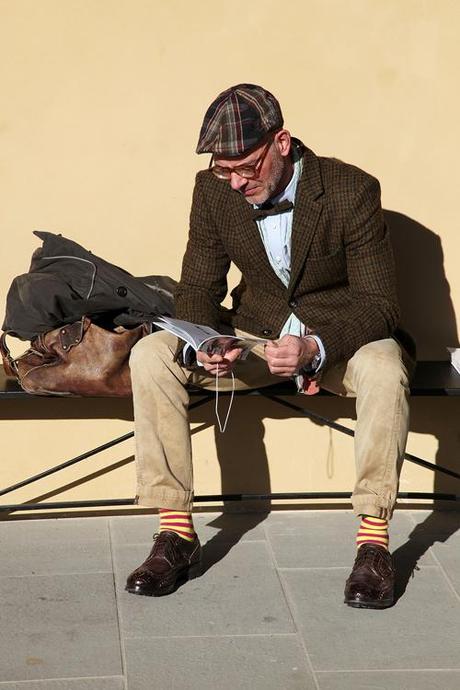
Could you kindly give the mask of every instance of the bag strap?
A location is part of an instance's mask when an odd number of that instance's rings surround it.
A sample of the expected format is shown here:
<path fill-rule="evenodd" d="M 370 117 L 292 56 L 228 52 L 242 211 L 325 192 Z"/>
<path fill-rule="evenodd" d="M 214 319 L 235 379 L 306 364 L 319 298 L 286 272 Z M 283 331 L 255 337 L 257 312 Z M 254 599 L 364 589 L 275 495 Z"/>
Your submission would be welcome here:
<path fill-rule="evenodd" d="M 7 376 L 18 378 L 19 374 L 16 360 L 12 357 L 9 349 L 7 345 L 6 340 L 7 335 L 15 336 L 16 334 L 11 331 L 7 331 L 1 333 L 0 340 L 0 350 L 4 369 Z"/>

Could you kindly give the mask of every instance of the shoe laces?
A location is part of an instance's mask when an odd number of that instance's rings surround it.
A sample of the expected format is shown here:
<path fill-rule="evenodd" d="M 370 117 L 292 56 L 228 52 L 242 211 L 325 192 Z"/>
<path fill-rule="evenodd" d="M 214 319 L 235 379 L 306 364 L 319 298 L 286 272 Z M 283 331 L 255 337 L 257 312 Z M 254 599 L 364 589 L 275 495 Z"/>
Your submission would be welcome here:
<path fill-rule="evenodd" d="M 372 548 L 364 548 L 364 544 L 363 546 L 359 548 L 357 553 L 355 565 L 360 566 L 365 564 L 370 566 L 374 571 L 379 572 L 379 564 L 383 563 L 384 567 L 388 567 L 392 568 L 391 561 L 388 565 L 384 559 L 384 555 L 380 549 Z"/>
<path fill-rule="evenodd" d="M 165 531 L 166 532 L 155 533 L 153 536 L 153 546 L 149 558 L 155 557 L 166 558 L 169 560 L 171 559 L 167 557 L 174 557 L 176 552 L 175 543 L 171 538 L 171 534 Z"/>

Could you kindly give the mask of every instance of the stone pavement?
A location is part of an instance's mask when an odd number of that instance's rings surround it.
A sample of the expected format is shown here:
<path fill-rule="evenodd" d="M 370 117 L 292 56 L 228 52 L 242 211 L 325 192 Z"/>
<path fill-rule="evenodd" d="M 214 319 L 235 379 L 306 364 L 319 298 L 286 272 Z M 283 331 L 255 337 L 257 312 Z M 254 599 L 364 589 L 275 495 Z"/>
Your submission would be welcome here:
<path fill-rule="evenodd" d="M 344 583 L 354 559 L 353 538 L 358 521 L 347 511 L 295 511 L 264 514 L 197 514 L 195 522 L 204 546 L 204 575 L 183 585 L 175 594 L 158 599 L 131 595 L 124 591 L 125 576 L 147 556 L 156 519 L 149 516 L 127 516 L 21 520 L 0 523 L 0 595 L 1 599 L 0 690 L 372 690 L 459 690 L 460 682 L 460 512 L 397 511 L 392 523 L 391 542 L 398 572 L 398 601 L 391 609 L 376 611 L 347 608 L 342 602 Z"/>

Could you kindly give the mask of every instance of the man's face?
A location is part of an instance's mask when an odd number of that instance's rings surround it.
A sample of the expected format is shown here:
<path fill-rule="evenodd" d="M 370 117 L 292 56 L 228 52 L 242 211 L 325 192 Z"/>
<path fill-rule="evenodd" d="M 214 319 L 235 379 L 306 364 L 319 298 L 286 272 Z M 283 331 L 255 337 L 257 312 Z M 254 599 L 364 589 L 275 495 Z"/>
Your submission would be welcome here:
<path fill-rule="evenodd" d="M 232 171 L 228 182 L 234 190 L 240 192 L 250 204 L 261 204 L 280 193 L 287 185 L 292 175 L 292 163 L 289 155 L 290 149 L 290 136 L 286 130 L 281 130 L 264 142 L 250 153 L 244 156 L 231 158 L 219 157 L 214 158 L 214 164 L 220 168 L 225 168 Z M 256 176 L 249 179 L 239 174 L 237 169 L 244 166 L 256 166 Z"/>

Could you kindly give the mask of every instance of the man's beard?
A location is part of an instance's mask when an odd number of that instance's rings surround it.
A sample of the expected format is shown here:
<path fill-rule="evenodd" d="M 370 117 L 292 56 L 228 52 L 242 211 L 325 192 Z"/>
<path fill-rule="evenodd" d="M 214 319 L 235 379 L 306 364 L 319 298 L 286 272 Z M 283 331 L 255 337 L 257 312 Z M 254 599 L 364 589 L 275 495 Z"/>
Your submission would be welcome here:
<path fill-rule="evenodd" d="M 271 173 L 269 178 L 266 182 L 263 189 L 259 190 L 262 196 L 257 195 L 257 199 L 251 198 L 245 199 L 250 203 L 259 205 L 264 203 L 276 195 L 282 192 L 283 190 L 279 188 L 285 169 L 285 160 L 281 155 L 273 157 Z"/>
<path fill-rule="evenodd" d="M 280 155 L 274 157 L 272 165 L 272 172 L 269 180 L 267 184 L 267 197 L 264 201 L 268 200 L 272 197 L 282 192 L 283 190 L 278 188 L 282 179 L 285 169 L 285 159 Z"/>

